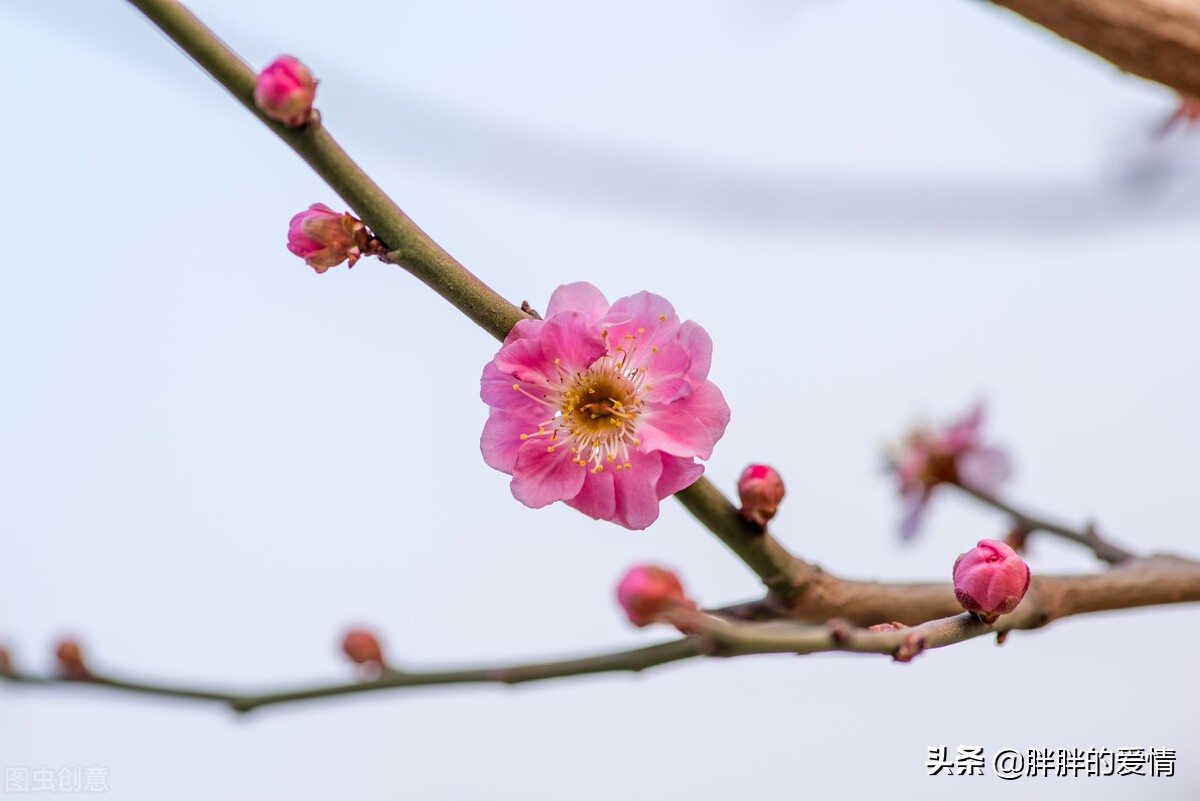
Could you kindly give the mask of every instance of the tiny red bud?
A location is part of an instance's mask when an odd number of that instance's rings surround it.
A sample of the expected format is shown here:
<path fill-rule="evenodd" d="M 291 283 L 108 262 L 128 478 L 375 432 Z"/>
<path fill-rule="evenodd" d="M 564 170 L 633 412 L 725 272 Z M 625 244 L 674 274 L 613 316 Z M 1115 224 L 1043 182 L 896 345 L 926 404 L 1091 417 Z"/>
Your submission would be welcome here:
<path fill-rule="evenodd" d="M 654 566 L 638 566 L 629 570 L 619 583 L 617 590 L 618 600 L 629 619 L 635 626 L 642 627 L 664 620 L 664 614 L 674 609 L 695 609 L 695 603 L 688 599 L 677 576 L 673 572 Z"/>
<path fill-rule="evenodd" d="M 351 268 L 362 255 L 361 246 L 367 239 L 366 225 L 348 213 L 339 214 L 324 204 L 317 203 L 290 218 L 287 248 L 295 255 L 303 259 L 320 274 L 348 259 Z"/>
<path fill-rule="evenodd" d="M 738 483 L 738 491 L 742 506 L 740 511 L 743 517 L 761 527 L 765 526 L 776 514 L 779 505 L 785 494 L 784 482 L 778 472 L 766 465 L 751 465 L 743 471 Z"/>
<path fill-rule="evenodd" d="M 869 626 L 868 630 L 872 632 L 885 632 L 902 630 L 909 627 L 899 622 L 886 622 Z"/>
<path fill-rule="evenodd" d="M 345 636 L 343 643 L 343 650 L 350 660 L 359 665 L 375 665 L 382 666 L 384 662 L 380 642 L 374 634 L 363 630 L 351 630 Z"/>
<path fill-rule="evenodd" d="M 893 655 L 893 661 L 900 663 L 906 663 L 911 661 L 923 652 L 926 646 L 926 639 L 914 632 L 907 635 L 902 642 Z"/>
<path fill-rule="evenodd" d="M 289 127 L 298 127 L 304 125 L 310 117 L 317 83 L 308 69 L 296 59 L 290 56 L 280 56 L 259 74 L 254 91 L 254 103 L 265 115 Z"/>
<path fill-rule="evenodd" d="M 953 578 L 956 598 L 965 610 L 975 613 L 985 623 L 993 623 L 1000 615 L 1012 612 L 1019 604 L 1030 584 L 1031 572 L 1027 564 L 1007 544 L 993 540 L 981 540 L 976 547 L 958 557 L 953 566 Z"/>
<path fill-rule="evenodd" d="M 71 638 L 60 641 L 56 649 L 56 656 L 60 674 L 64 679 L 78 681 L 85 680 L 90 677 L 90 672 L 84 660 L 82 649 L 78 642 Z"/>

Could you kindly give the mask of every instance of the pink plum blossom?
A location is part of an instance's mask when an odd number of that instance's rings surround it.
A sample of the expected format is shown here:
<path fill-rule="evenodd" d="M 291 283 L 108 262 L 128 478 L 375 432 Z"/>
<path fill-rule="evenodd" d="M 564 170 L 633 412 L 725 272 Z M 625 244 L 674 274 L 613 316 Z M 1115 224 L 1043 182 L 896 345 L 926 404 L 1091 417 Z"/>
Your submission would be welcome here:
<path fill-rule="evenodd" d="M 914 535 L 934 487 L 943 483 L 957 484 L 990 494 L 995 493 L 1011 473 L 1008 457 L 1002 450 L 982 444 L 983 405 L 978 403 L 964 418 L 940 430 L 921 427 L 911 432 L 893 459 L 893 467 L 899 480 L 899 488 L 903 498 L 904 513 L 900 533 L 906 540 Z"/>
<path fill-rule="evenodd" d="M 660 500 L 694 483 L 705 470 L 695 459 L 709 459 L 729 420 L 730 411 L 719 389 L 708 378 L 713 345 L 705 330 L 692 321 L 681 322 L 668 300 L 645 291 L 609 303 L 595 286 L 584 282 L 562 285 L 552 294 L 544 320 L 518 321 L 481 377 L 481 396 L 491 409 L 481 437 L 481 450 L 486 464 L 512 476 L 511 490 L 516 499 L 535 509 L 560 501 L 596 519 L 610 520 L 630 529 L 645 529 L 658 518 Z"/>
<path fill-rule="evenodd" d="M 324 204 L 316 203 L 291 218 L 289 225 L 287 250 L 302 258 L 318 273 L 322 273 L 348 259 L 351 268 L 362 254 L 362 247 L 367 239 L 366 227 L 360 220 L 348 214 L 339 214 Z"/>
<path fill-rule="evenodd" d="M 304 125 L 310 117 L 317 83 L 308 69 L 294 57 L 284 55 L 277 58 L 258 75 L 253 95 L 256 106 L 267 116 L 289 127 L 298 127 Z"/>
<path fill-rule="evenodd" d="M 740 512 L 742 517 L 761 527 L 765 526 L 775 515 L 785 493 L 784 485 L 780 474 L 768 465 L 749 465 L 743 472 L 738 483 L 738 491 L 742 506 Z"/>
<path fill-rule="evenodd" d="M 635 626 L 642 627 L 664 620 L 663 614 L 673 609 L 695 609 L 695 604 L 687 598 L 679 579 L 672 571 L 654 566 L 638 566 L 629 570 L 618 585 L 617 592 L 618 600 L 629 619 Z"/>
<path fill-rule="evenodd" d="M 985 623 L 993 623 L 999 616 L 1014 611 L 1028 589 L 1031 579 L 1031 570 L 1012 548 L 1002 542 L 984 539 L 978 542 L 977 546 L 958 557 L 953 566 L 953 578 L 956 598 L 965 610 L 975 613 Z"/>

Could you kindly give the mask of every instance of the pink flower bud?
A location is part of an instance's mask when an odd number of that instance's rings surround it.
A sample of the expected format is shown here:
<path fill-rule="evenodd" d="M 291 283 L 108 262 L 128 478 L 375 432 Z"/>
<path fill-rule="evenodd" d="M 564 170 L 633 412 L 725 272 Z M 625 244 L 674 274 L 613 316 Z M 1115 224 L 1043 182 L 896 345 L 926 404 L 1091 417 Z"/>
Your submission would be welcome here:
<path fill-rule="evenodd" d="M 617 592 L 618 600 L 633 625 L 640 627 L 663 621 L 663 614 L 673 609 L 695 609 L 695 604 L 687 598 L 679 580 L 673 572 L 654 566 L 638 566 L 629 570 L 618 585 Z"/>
<path fill-rule="evenodd" d="M 317 83 L 308 69 L 296 59 L 290 56 L 280 56 L 259 74 L 254 91 L 254 103 L 265 115 L 289 127 L 298 127 L 304 125 L 310 117 Z"/>
<path fill-rule="evenodd" d="M 339 214 L 323 204 L 317 203 L 292 217 L 289 226 L 287 246 L 290 252 L 304 259 L 306 263 L 320 273 L 349 259 L 349 267 L 353 266 L 362 254 L 361 248 L 369 238 L 365 226 L 361 221 L 347 213 Z"/>
<path fill-rule="evenodd" d="M 1000 615 L 1012 612 L 1018 605 L 1029 587 L 1031 576 L 1030 568 L 1007 544 L 993 540 L 981 540 L 976 547 L 958 557 L 953 568 L 953 578 L 956 598 L 965 610 L 975 613 L 985 623 L 993 623 Z"/>
<path fill-rule="evenodd" d="M 56 656 L 60 674 L 64 679 L 79 681 L 87 680 L 91 674 L 84 660 L 82 649 L 78 642 L 72 639 L 66 639 L 59 642 L 56 649 Z"/>
<path fill-rule="evenodd" d="M 383 666 L 384 662 L 380 642 L 372 633 L 362 630 L 351 630 L 345 636 L 343 643 L 343 650 L 350 660 L 359 665 L 374 665 Z"/>
<path fill-rule="evenodd" d="M 751 465 L 743 471 L 738 483 L 738 491 L 742 506 L 740 512 L 744 518 L 763 528 L 775 515 L 779 505 L 785 494 L 784 484 L 778 472 L 766 465 Z"/>

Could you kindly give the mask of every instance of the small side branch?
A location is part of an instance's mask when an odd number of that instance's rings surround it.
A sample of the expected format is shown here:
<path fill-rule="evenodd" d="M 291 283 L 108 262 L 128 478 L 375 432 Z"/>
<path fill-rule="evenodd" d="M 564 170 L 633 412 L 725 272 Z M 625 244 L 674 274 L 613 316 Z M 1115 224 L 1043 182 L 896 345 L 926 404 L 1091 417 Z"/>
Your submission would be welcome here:
<path fill-rule="evenodd" d="M 528 316 L 476 277 L 435 242 L 351 159 L 317 118 L 299 128 L 289 128 L 264 116 L 256 107 L 252 98 L 257 76 L 255 71 L 177 0 L 127 0 L 134 6 L 295 152 L 347 203 L 389 250 L 388 262 L 399 264 L 464 313 L 470 319 L 497 339 L 503 339 L 515 324 Z"/>
<path fill-rule="evenodd" d="M 1072 541 L 1091 549 L 1098 559 L 1114 565 L 1137 558 L 1137 555 L 1100 537 L 1092 524 L 1081 530 L 1076 530 L 1054 522 L 1048 521 L 1023 511 L 987 493 L 958 483 L 950 485 L 991 507 L 1008 514 L 1013 520 L 1017 528 L 1029 532 L 1043 531 Z"/>
<path fill-rule="evenodd" d="M 905 662 L 925 650 L 947 646 L 990 633 L 1005 635 L 1008 631 L 1038 629 L 1062 617 L 1150 605 L 1200 601 L 1200 563 L 1172 556 L 1131 560 L 1098 575 L 1036 577 L 1018 609 L 989 626 L 958 608 L 949 585 L 894 585 L 838 579 L 824 573 L 788 610 L 778 611 L 778 599 L 760 604 L 758 612 L 778 617 L 761 623 L 749 605 L 706 613 L 683 611 L 672 621 L 690 636 L 653 646 L 564 660 L 478 668 L 420 672 L 389 670 L 369 681 L 323 685 L 261 694 L 243 694 L 127 680 L 92 672 L 80 680 L 29 675 L 8 664 L 0 673 L 0 681 L 29 686 L 89 686 L 131 693 L 222 703 L 241 713 L 270 705 L 378 691 L 455 684 L 514 684 L 610 672 L 634 672 L 699 656 L 732 657 L 774 653 L 807 654 L 830 651 L 883 654 Z M 913 618 L 931 611 L 939 612 L 922 621 Z M 737 610 L 739 619 L 717 616 Z M 867 626 L 896 620 L 873 631 Z"/>
<path fill-rule="evenodd" d="M 757 574 L 772 595 L 784 600 L 793 598 L 802 592 L 819 571 L 791 554 L 767 531 L 745 520 L 734 505 L 707 479 L 702 477 L 689 487 L 674 495 L 690 513 L 721 540 L 732 552 Z"/>

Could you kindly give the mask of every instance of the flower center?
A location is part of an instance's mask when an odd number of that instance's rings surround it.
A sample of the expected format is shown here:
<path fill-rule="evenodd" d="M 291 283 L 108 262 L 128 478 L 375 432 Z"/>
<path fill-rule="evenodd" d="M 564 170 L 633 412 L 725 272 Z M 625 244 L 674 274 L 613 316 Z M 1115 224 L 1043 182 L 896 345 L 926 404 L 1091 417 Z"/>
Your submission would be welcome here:
<path fill-rule="evenodd" d="M 636 435 L 637 421 L 641 406 L 638 393 L 646 374 L 644 366 L 626 370 L 627 365 L 606 354 L 585 370 L 571 375 L 563 375 L 553 394 L 540 401 L 555 410 L 554 416 L 539 424 L 536 432 L 521 435 L 523 440 L 538 437 L 547 437 L 547 450 L 552 453 L 561 447 L 570 447 L 574 463 L 598 473 L 610 464 L 617 470 L 632 468 L 629 459 L 629 447 L 639 447 L 640 442 Z M 625 356 L 619 350 L 617 357 Z"/>
<path fill-rule="evenodd" d="M 522 441 L 540 437 L 547 437 L 547 452 L 554 453 L 559 447 L 569 447 L 575 464 L 597 473 L 610 464 L 617 470 L 630 469 L 629 449 L 639 447 L 641 443 L 636 434 L 637 420 L 642 404 L 638 392 L 649 389 L 647 369 L 660 351 L 653 343 L 667 317 L 660 314 L 659 325 L 647 332 L 646 327 L 624 335 L 619 343 L 610 342 L 608 329 L 601 332 L 610 351 L 585 369 L 570 375 L 554 360 L 560 374 L 557 382 L 550 382 L 547 393 L 537 396 L 514 383 L 513 388 L 554 412 L 553 416 L 539 424 L 536 432 L 521 434 Z"/>

